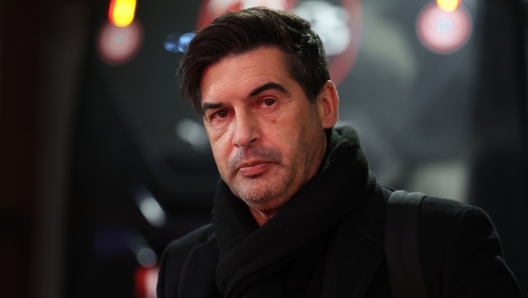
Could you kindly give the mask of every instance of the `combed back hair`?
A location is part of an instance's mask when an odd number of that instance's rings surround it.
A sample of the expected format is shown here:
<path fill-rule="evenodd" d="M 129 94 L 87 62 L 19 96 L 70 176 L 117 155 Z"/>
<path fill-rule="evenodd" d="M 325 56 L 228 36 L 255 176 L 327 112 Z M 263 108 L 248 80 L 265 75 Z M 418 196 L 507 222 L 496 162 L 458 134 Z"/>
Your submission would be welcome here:
<path fill-rule="evenodd" d="M 325 82 L 330 79 L 324 50 L 322 42 L 318 35 L 312 31 L 309 22 L 293 14 L 260 7 L 256 7 L 223 14 L 215 19 L 212 23 L 198 32 L 189 44 L 188 50 L 181 60 L 178 72 L 181 82 L 180 89 L 184 99 L 190 101 L 198 114 L 202 114 L 201 108 L 200 83 L 204 69 L 226 57 L 240 55 L 260 47 L 276 47 L 282 51 L 287 70 L 291 78 L 301 85 L 309 101 L 313 104 Z"/>

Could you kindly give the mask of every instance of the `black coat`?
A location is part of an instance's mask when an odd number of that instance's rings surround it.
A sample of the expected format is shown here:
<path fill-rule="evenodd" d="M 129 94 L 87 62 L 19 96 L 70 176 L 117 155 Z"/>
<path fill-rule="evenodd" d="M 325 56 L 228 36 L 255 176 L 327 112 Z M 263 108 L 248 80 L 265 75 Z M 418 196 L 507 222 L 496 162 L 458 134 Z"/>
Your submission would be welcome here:
<path fill-rule="evenodd" d="M 425 197 L 420 211 L 418 236 L 424 277 L 429 297 L 521 297 L 521 293 L 513 275 L 505 263 L 498 235 L 488 216 L 481 209 L 455 201 L 430 197 Z M 384 224 L 386 203 L 392 191 L 383 187 L 377 186 L 367 199 L 338 225 L 336 233 L 337 237 L 330 243 L 329 251 L 324 262 L 324 276 L 322 282 L 321 297 L 391 297 L 385 258 L 384 237 Z M 221 297 L 214 276 L 218 251 L 214 227 L 209 224 L 173 242 L 167 247 L 161 262 L 157 292 L 159 298 L 180 297 Z"/>

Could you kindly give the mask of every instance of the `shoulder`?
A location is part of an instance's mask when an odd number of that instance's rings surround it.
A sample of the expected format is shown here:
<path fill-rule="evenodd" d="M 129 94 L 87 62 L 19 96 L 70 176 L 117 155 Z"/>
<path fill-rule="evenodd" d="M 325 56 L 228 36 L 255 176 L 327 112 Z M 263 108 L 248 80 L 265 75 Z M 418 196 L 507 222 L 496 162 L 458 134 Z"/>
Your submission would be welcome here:
<path fill-rule="evenodd" d="M 483 209 L 453 200 L 430 197 L 425 197 L 422 203 L 418 229 L 419 245 L 425 278 L 431 286 L 429 290 L 440 289 L 448 296 L 474 297 L 478 296 L 501 297 L 520 297 L 520 292 L 514 276 L 504 261 L 502 248 L 499 236 L 491 220 Z"/>
<path fill-rule="evenodd" d="M 496 230 L 487 214 L 480 208 L 456 201 L 452 200 L 433 197 L 425 197 L 422 203 L 420 211 L 418 233 L 420 241 L 420 249 L 426 254 L 423 258 L 434 260 L 443 258 L 446 252 L 454 246 L 460 249 L 471 244 L 469 241 L 480 241 L 479 238 L 490 240 L 495 246 L 496 253 L 502 256 L 502 251 Z"/>
<path fill-rule="evenodd" d="M 444 251 L 449 249 L 453 246 L 468 246 L 471 238 L 474 241 L 480 241 L 484 240 L 494 244 L 496 253 L 502 256 L 502 249 L 500 243 L 498 234 L 491 220 L 485 211 L 478 207 L 452 200 L 433 197 L 425 197 L 421 205 L 419 221 L 419 236 L 423 245 L 429 245 L 431 249 L 439 251 Z"/>
<path fill-rule="evenodd" d="M 211 238 L 215 236 L 214 229 L 212 224 L 207 224 L 191 232 L 180 238 L 173 241 L 169 244 L 165 250 L 164 255 L 169 254 L 187 252 L 194 247 L 201 244 L 207 242 Z"/>
<path fill-rule="evenodd" d="M 461 297 L 521 297 L 520 290 L 512 273 L 504 261 L 502 248 L 499 236 L 489 216 L 480 208 L 457 201 L 427 196 L 422 200 L 418 222 L 418 243 L 424 278 L 430 296 Z M 384 198 L 388 200 L 394 190 L 389 188 L 382 187 Z"/>
<path fill-rule="evenodd" d="M 158 280 L 157 291 L 159 297 L 171 297 L 171 293 L 166 293 L 178 288 L 174 286 L 179 282 L 181 273 L 186 259 L 190 252 L 195 248 L 209 241 L 215 237 L 214 229 L 212 224 L 207 224 L 180 238 L 171 242 L 166 248 L 161 259 Z"/>
<path fill-rule="evenodd" d="M 489 217 L 485 211 L 478 207 L 469 205 L 458 201 L 430 196 L 425 196 L 421 204 L 420 209 L 419 220 L 420 234 L 428 233 L 435 236 L 433 238 L 451 237 L 454 229 L 462 227 L 465 229 L 483 229 L 495 233 L 495 229 Z M 394 190 L 386 187 L 381 187 L 386 202 Z"/>
<path fill-rule="evenodd" d="M 490 231 L 495 229 L 489 217 L 484 210 L 478 207 L 469 205 L 464 203 L 453 200 L 427 196 L 423 200 L 420 211 L 420 224 L 423 224 L 427 227 L 442 229 L 450 229 L 463 226 L 467 228 L 485 229 Z"/>

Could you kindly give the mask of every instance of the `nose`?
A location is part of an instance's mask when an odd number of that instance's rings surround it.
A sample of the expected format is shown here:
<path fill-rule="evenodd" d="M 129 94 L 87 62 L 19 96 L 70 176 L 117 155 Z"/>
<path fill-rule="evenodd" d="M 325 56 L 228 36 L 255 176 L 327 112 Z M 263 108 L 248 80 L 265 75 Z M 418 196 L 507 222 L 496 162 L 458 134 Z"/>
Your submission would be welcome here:
<path fill-rule="evenodd" d="M 234 146 L 238 148 L 243 148 L 247 147 L 252 143 L 256 141 L 260 136 L 257 122 L 251 114 L 243 112 L 239 112 L 241 113 L 237 113 L 235 123 L 233 140 L 232 141 Z"/>

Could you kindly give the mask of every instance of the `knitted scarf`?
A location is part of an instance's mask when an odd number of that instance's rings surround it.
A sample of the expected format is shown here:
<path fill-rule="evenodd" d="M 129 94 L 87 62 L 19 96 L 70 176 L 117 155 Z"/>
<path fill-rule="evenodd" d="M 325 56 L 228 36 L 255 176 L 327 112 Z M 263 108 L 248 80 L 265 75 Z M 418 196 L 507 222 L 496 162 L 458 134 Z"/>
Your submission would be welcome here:
<path fill-rule="evenodd" d="M 303 296 L 316 286 L 321 278 L 317 273 L 327 245 L 335 226 L 361 202 L 367 192 L 374 184 L 374 179 L 369 172 L 367 158 L 360 146 L 356 132 L 350 127 L 332 128 L 327 135 L 329 139 L 325 157 L 319 170 L 281 209 L 276 215 L 259 228 L 245 203 L 234 195 L 223 181 L 220 181 L 214 203 L 213 220 L 219 251 L 219 258 L 216 271 L 216 280 L 218 288 L 224 297 L 239 298 L 279 297 Z M 314 297 L 319 297 L 317 292 Z"/>

